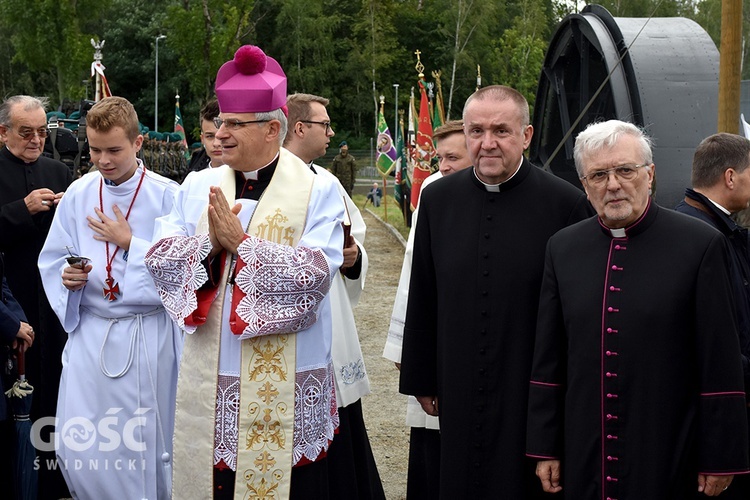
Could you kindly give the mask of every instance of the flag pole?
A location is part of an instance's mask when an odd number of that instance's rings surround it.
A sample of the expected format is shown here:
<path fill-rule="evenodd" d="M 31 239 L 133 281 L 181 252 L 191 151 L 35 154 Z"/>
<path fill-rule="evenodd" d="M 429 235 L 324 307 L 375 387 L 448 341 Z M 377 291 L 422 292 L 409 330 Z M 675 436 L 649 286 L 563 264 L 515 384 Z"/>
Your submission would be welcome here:
<path fill-rule="evenodd" d="M 394 121 L 395 133 L 394 140 L 394 144 L 398 144 L 399 131 L 398 120 L 398 92 L 399 84 L 393 84 L 395 91 L 394 103 L 395 103 Z"/>
<path fill-rule="evenodd" d="M 442 72 L 439 70 L 435 71 L 432 71 L 432 75 L 435 80 L 435 84 L 437 89 L 436 96 L 436 105 L 440 119 L 441 124 L 444 124 L 446 121 L 446 117 L 445 113 L 441 81 L 441 76 Z M 448 114 L 450 114 L 450 109 Z"/>
<path fill-rule="evenodd" d="M 397 184 L 400 191 L 400 202 L 399 209 L 401 212 L 404 219 L 404 223 L 406 227 L 410 227 L 411 222 L 409 217 L 407 215 L 408 205 L 406 189 L 407 185 L 405 175 L 407 175 L 407 164 L 408 154 L 405 153 L 406 147 L 406 131 L 404 131 L 404 118 L 405 112 L 402 108 L 398 113 L 398 117 L 399 121 L 397 126 L 400 130 L 402 135 L 402 146 L 399 151 L 400 162 L 398 166 L 398 170 L 395 177 L 394 194 Z"/>
<path fill-rule="evenodd" d="M 92 38 L 90 41 L 92 46 L 94 47 L 94 60 L 91 65 L 91 78 L 95 78 L 94 101 L 98 101 L 105 97 L 111 96 L 112 94 L 103 71 L 106 69 L 102 63 L 102 49 L 106 40 L 96 41 Z"/>
<path fill-rule="evenodd" d="M 387 191 L 387 183 L 386 176 L 382 176 L 383 190 L 383 198 L 384 216 L 384 220 L 387 225 L 388 222 L 388 205 L 387 198 L 388 200 Z"/>
<path fill-rule="evenodd" d="M 430 162 L 435 153 L 434 145 L 431 138 L 433 134 L 430 111 L 429 102 L 423 74 L 424 66 L 421 62 L 420 57 L 421 52 L 418 50 L 414 53 L 417 57 L 417 63 L 414 68 L 418 71 L 419 78 L 418 83 L 420 90 L 420 106 L 418 127 L 416 133 L 416 142 L 415 147 L 416 151 L 411 190 L 411 204 L 412 210 L 416 209 L 422 184 L 424 180 L 431 172 L 431 167 Z"/>
<path fill-rule="evenodd" d="M 103 56 L 102 55 L 102 48 L 106 40 L 96 41 L 93 38 L 89 41 L 94 48 L 94 62 L 92 63 L 91 72 L 95 80 L 95 85 L 94 102 L 98 101 L 101 99 L 103 91 L 101 78 L 99 70 Z"/>
<path fill-rule="evenodd" d="M 387 195 L 387 191 L 386 176 L 381 173 L 382 182 L 383 188 L 383 196 L 384 216 L 384 220 L 387 225 L 388 222 L 388 216 Z M 384 107 L 385 97 L 381 93 L 380 98 L 380 115 L 384 117 Z"/>
<path fill-rule="evenodd" d="M 180 141 L 184 150 L 184 155 L 186 159 L 189 159 L 190 157 L 189 147 L 187 142 L 187 138 L 180 108 L 180 96 L 178 90 L 179 89 L 175 89 L 175 108 L 174 123 L 173 132 L 180 134 Z"/>
<path fill-rule="evenodd" d="M 399 84 L 395 83 L 393 86 L 395 90 L 394 103 L 395 108 L 394 113 L 394 118 L 395 136 L 394 143 L 397 147 L 398 144 L 399 128 L 398 116 L 399 118 L 398 109 L 398 92 Z M 387 198 L 388 198 L 386 185 L 386 181 L 385 176 L 383 182 L 384 205 L 386 217 L 386 222 L 388 213 Z"/>

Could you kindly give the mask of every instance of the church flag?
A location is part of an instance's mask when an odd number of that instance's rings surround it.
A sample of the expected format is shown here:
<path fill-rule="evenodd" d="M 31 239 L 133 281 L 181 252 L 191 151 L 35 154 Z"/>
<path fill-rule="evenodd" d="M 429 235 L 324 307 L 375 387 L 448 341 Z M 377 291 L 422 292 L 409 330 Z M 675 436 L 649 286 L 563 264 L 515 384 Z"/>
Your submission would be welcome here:
<path fill-rule="evenodd" d="M 429 110 L 429 103 L 424 85 L 419 81 L 421 98 L 418 127 L 416 138 L 416 145 L 414 169 L 412 174 L 411 203 L 412 210 L 416 209 L 418 202 L 422 184 L 427 177 L 431 174 L 431 160 L 435 155 L 435 151 L 432 139 L 433 132 Z"/>
<path fill-rule="evenodd" d="M 432 122 L 433 130 L 443 125 L 445 121 L 444 119 L 442 97 L 439 92 L 435 97 L 434 101 Z"/>
<path fill-rule="evenodd" d="M 398 125 L 399 129 L 398 139 L 396 141 L 396 150 L 398 153 L 398 159 L 395 166 L 396 174 L 395 184 L 393 188 L 393 196 L 400 207 L 404 205 L 404 200 L 409 199 L 409 186 L 406 184 L 409 180 L 409 176 L 406 170 L 407 159 L 409 155 L 406 151 L 406 144 L 404 141 L 404 121 L 403 112 L 399 112 L 400 116 Z"/>
<path fill-rule="evenodd" d="M 377 148 L 378 156 L 376 161 L 376 165 L 378 170 L 383 177 L 390 174 L 396 164 L 398 157 L 398 153 L 395 147 L 387 124 L 385 120 L 383 112 L 384 102 L 381 100 L 378 118 L 378 127 Z"/>
<path fill-rule="evenodd" d="M 405 141 L 406 158 L 404 167 L 406 173 L 405 178 L 409 188 L 409 196 L 405 203 L 410 205 L 411 201 L 410 197 L 416 153 L 416 132 L 418 124 L 418 114 L 416 110 L 415 102 L 414 87 L 411 87 L 408 117 L 408 124 L 406 132 Z"/>
<path fill-rule="evenodd" d="M 174 124 L 174 133 L 176 133 L 180 136 L 181 140 L 186 152 L 186 156 L 190 157 L 189 156 L 189 152 L 183 121 L 181 114 L 179 102 L 180 97 L 178 93 L 175 97 L 176 99 L 175 113 Z"/>
<path fill-rule="evenodd" d="M 404 217 L 404 221 L 407 227 L 411 227 L 410 197 L 411 189 L 411 181 L 408 169 L 410 163 L 409 158 L 410 158 L 405 136 L 403 111 L 401 111 L 398 125 L 400 133 L 397 143 L 397 147 L 399 154 L 399 159 L 396 168 L 396 185 L 394 189 L 394 195 Z"/>
<path fill-rule="evenodd" d="M 433 130 L 444 124 L 446 122 L 444 109 L 444 105 L 441 81 L 441 71 L 433 71 L 432 75 L 435 79 L 436 92 L 435 95 L 433 115 Z"/>
<path fill-rule="evenodd" d="M 416 108 L 416 101 L 414 93 L 414 89 L 412 86 L 411 90 L 408 122 L 408 141 L 407 145 L 410 149 L 414 148 L 416 141 L 416 132 L 418 125 L 418 114 Z"/>

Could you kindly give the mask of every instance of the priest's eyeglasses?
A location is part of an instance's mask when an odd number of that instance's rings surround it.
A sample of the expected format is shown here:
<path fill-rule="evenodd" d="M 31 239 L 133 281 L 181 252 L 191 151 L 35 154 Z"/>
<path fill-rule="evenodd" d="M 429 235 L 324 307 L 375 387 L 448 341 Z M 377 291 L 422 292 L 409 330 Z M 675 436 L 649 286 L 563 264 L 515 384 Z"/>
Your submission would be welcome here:
<path fill-rule="evenodd" d="M 214 125 L 217 129 L 221 128 L 222 124 L 229 130 L 238 130 L 244 126 L 244 125 L 256 123 L 264 123 L 270 121 L 269 119 L 257 120 L 241 121 L 232 119 L 226 120 L 222 119 L 216 116 L 213 120 Z"/>
<path fill-rule="evenodd" d="M 650 166 L 647 164 L 625 164 L 609 169 L 595 171 L 587 175 L 581 177 L 581 179 L 591 186 L 600 187 L 604 186 L 609 180 L 609 175 L 610 173 L 614 174 L 617 179 L 624 181 L 630 181 L 636 178 L 640 168 Z"/>
<path fill-rule="evenodd" d="M 315 124 L 324 126 L 326 135 L 327 134 L 331 132 L 332 132 L 331 122 L 320 121 L 300 120 L 298 120 L 302 123 L 311 124 Z"/>
<path fill-rule="evenodd" d="M 31 140 L 36 134 L 40 139 L 44 139 L 49 135 L 49 131 L 46 127 L 44 128 L 36 129 L 25 128 L 18 130 L 18 135 L 24 140 Z"/>

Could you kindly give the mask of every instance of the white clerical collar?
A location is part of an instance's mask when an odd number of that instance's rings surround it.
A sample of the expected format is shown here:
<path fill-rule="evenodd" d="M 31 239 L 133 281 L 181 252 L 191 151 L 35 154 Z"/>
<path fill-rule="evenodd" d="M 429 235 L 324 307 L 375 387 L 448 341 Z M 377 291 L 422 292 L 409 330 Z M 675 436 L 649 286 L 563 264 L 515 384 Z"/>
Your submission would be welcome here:
<path fill-rule="evenodd" d="M 716 207 L 726 215 L 729 216 L 731 216 L 731 212 L 713 200 L 707 197 L 708 200 Z"/>
<path fill-rule="evenodd" d="M 140 158 L 136 158 L 137 167 L 132 176 L 124 182 L 126 182 L 134 177 L 136 177 L 140 172 L 143 167 L 143 162 Z M 105 185 L 110 186 L 117 186 L 117 184 L 112 180 L 107 179 L 102 176 L 102 179 Z"/>
<path fill-rule="evenodd" d="M 486 190 L 489 192 L 500 192 L 500 185 L 506 183 L 512 179 L 520 170 L 520 168 L 523 162 L 523 156 L 517 168 L 514 172 L 509 178 L 502 182 L 497 184 L 490 184 L 486 183 L 479 178 L 476 172 L 476 168 L 474 168 L 474 174 L 477 180 L 484 185 Z"/>
<path fill-rule="evenodd" d="M 246 180 L 258 180 L 259 176 L 259 172 L 263 169 L 274 163 L 279 156 L 279 152 L 278 152 L 271 161 L 262 167 L 254 171 L 242 172 L 243 175 Z"/>
<path fill-rule="evenodd" d="M 626 233 L 625 228 L 608 228 L 612 237 L 615 238 L 622 238 L 626 237 Z"/>

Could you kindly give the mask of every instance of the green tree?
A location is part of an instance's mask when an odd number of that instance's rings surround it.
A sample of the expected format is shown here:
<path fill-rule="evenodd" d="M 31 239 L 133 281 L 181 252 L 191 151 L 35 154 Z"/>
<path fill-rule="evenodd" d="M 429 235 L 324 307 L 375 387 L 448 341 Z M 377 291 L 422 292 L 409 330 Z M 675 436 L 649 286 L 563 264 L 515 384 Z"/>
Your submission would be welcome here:
<path fill-rule="evenodd" d="M 598 0 L 595 2 L 586 2 L 589 3 L 597 3 L 604 7 L 615 17 L 647 17 L 652 15 L 655 17 L 689 17 L 693 14 L 695 6 L 695 0 Z"/>
<path fill-rule="evenodd" d="M 696 4 L 695 14 L 691 17 L 707 31 L 718 48 L 721 50 L 721 32 L 722 0 L 699 0 Z M 742 68 L 742 79 L 750 79 L 750 0 L 743 0 L 743 29 L 742 44 L 743 48 L 742 59 L 743 63 Z"/>
<path fill-rule="evenodd" d="M 179 89 L 186 105 L 190 101 L 185 88 L 173 75 L 182 71 L 176 64 L 174 54 L 171 49 L 171 34 L 162 28 L 166 15 L 166 10 L 169 0 L 114 0 L 101 27 L 101 38 L 106 41 L 103 53 L 106 72 L 113 94 L 124 97 L 131 101 L 137 111 L 141 122 L 153 129 L 154 125 L 155 85 L 155 37 L 160 34 L 166 34 L 168 38 L 159 42 L 159 131 L 172 130 L 175 90 Z M 185 115 L 186 130 L 189 130 L 188 116 L 191 114 L 183 103 L 182 111 Z"/>
<path fill-rule="evenodd" d="M 575 0 L 552 0 L 552 18 L 555 22 L 559 22 L 568 15 L 580 12 L 579 11 L 579 6 L 583 9 L 582 3 Z"/>
<path fill-rule="evenodd" d="M 159 130 L 171 130 L 175 91 L 179 91 L 186 130 L 196 130 L 198 109 L 212 94 L 216 71 L 243 43 L 257 44 L 279 61 L 287 74 L 289 92 L 301 91 L 324 95 L 330 99 L 329 111 L 339 139 L 347 139 L 356 147 L 366 147 L 374 133 L 378 94 L 386 96 L 386 121 L 393 123 L 393 84 L 399 84 L 399 109 L 408 103 L 409 88 L 417 83 L 415 50 L 420 50 L 426 80 L 432 81 L 432 71 L 441 71 L 448 114 L 459 114 L 465 98 L 475 90 L 477 65 L 481 65 L 483 84 L 506 83 L 517 87 L 532 99 L 541 55 L 552 27 L 552 7 L 563 0 L 375 0 L 102 0 L 38 0 L 31 10 L 19 0 L 0 1 L 0 26 L 10 43 L 0 47 L 0 90 L 9 93 L 34 93 L 53 97 L 54 101 L 84 97 L 93 53 L 89 38 L 106 40 L 103 55 L 111 90 L 133 102 L 143 123 L 153 126 L 155 73 L 155 37 L 162 34 L 167 37 L 159 43 Z"/>
<path fill-rule="evenodd" d="M 477 65 L 480 65 L 484 82 L 497 81 L 496 74 L 497 64 L 492 53 L 492 41 L 497 39 L 508 24 L 505 15 L 509 2 L 497 2 L 490 0 L 437 0 L 422 3 L 422 8 L 417 8 L 418 2 L 404 2 L 393 19 L 398 28 L 400 45 L 406 49 L 398 58 L 401 69 L 402 96 L 404 106 L 408 97 L 408 88 L 416 84 L 417 76 L 413 68 L 416 62 L 414 51 L 419 48 L 427 80 L 432 80 L 431 71 L 441 71 L 447 118 L 460 115 L 464 100 L 476 89 Z"/>
<path fill-rule="evenodd" d="M 38 76 L 28 81 L 25 93 L 34 93 L 54 96 L 57 102 L 61 102 L 65 97 L 72 96 L 79 97 L 83 94 L 82 80 L 89 70 L 93 50 L 89 40 L 95 36 L 93 28 L 100 14 L 108 6 L 105 0 L 80 0 L 73 2 L 50 0 L 35 1 L 31 9 L 28 2 L 20 0 L 3 0 L 0 4 L 0 16 L 3 20 L 3 31 L 13 50 L 11 63 L 22 63 L 22 68 Z"/>
<path fill-rule="evenodd" d="M 330 75 L 335 74 L 339 66 L 335 56 L 336 44 L 333 37 L 341 21 L 337 15 L 327 13 L 326 6 L 322 0 L 291 0 L 282 2 L 275 23 L 276 36 L 270 41 L 269 52 L 275 55 L 287 74 L 289 93 L 298 92 L 306 92 L 329 96 L 333 91 L 331 84 Z"/>
<path fill-rule="evenodd" d="M 390 65 L 382 70 L 380 76 L 381 88 L 390 87 L 395 83 L 400 84 L 399 107 L 403 109 L 408 105 L 410 88 L 417 85 L 418 75 L 415 67 L 417 60 L 415 53 L 419 49 L 421 60 L 425 67 L 426 79 L 431 79 L 431 71 L 442 70 L 444 83 L 448 75 L 446 62 L 450 61 L 450 40 L 446 37 L 440 20 L 441 8 L 447 4 L 442 1 L 426 2 L 420 7 L 418 0 L 393 3 L 393 24 L 396 31 L 396 44 Z M 390 105 L 385 107 L 387 123 L 394 123 Z M 390 98 L 390 91 L 383 94 Z M 445 91 L 449 90 L 446 84 Z"/>
<path fill-rule="evenodd" d="M 721 42 L 721 34 L 722 0 L 702 0 L 697 3 L 696 12 L 693 19 L 701 25 L 709 34 L 718 48 Z M 747 2 L 743 2 L 743 17 L 747 18 Z"/>
<path fill-rule="evenodd" d="M 546 33 L 549 22 L 541 0 L 522 0 L 519 4 L 520 9 L 519 14 L 514 18 L 513 26 L 504 32 L 496 49 L 497 59 L 502 61 L 500 72 L 501 81 L 522 93 L 532 106 L 535 101 L 537 84 L 544 60 L 545 50 L 547 46 Z"/>
<path fill-rule="evenodd" d="M 202 104 L 212 96 L 215 77 L 221 65 L 232 57 L 235 50 L 254 35 L 254 27 L 251 17 L 256 0 L 185 0 L 180 2 L 170 2 L 166 9 L 167 13 L 164 23 L 165 33 L 168 33 L 168 43 L 178 63 L 188 87 Z"/>
<path fill-rule="evenodd" d="M 376 120 L 378 87 L 390 86 L 388 82 L 388 69 L 393 61 L 397 45 L 396 33 L 393 23 L 394 2 L 390 0 L 362 0 L 355 11 L 345 12 L 341 9 L 335 9 L 342 17 L 342 22 L 338 26 L 336 37 L 347 34 L 343 43 L 336 43 L 335 50 L 337 60 L 342 62 L 340 68 L 332 75 L 335 93 L 332 102 L 339 120 L 344 119 L 351 125 L 350 133 L 341 137 L 349 140 L 355 138 L 355 145 L 364 146 L 369 144 L 369 138 L 376 133 L 377 125 Z M 363 141 L 357 141 L 356 137 L 362 137 Z M 340 6 L 342 2 L 333 2 Z"/>

